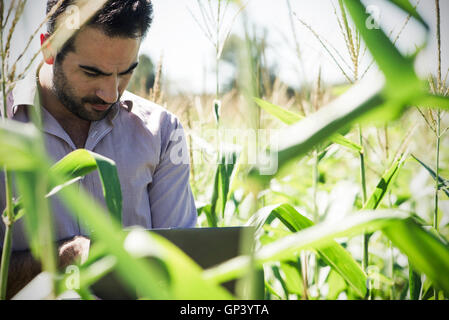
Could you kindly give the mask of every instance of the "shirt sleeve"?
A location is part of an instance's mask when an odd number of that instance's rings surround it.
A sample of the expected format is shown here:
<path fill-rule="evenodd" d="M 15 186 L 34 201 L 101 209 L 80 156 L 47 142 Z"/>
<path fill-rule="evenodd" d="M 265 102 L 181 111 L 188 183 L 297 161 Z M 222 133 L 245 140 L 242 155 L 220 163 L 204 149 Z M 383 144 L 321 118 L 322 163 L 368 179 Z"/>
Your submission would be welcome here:
<path fill-rule="evenodd" d="M 185 133 L 179 121 L 176 117 L 172 116 L 166 128 L 170 128 L 162 135 L 161 152 L 160 161 L 153 174 L 153 180 L 148 189 L 152 218 L 152 228 L 180 228 L 195 227 L 197 220 L 197 212 L 192 191 L 189 183 L 190 171 L 190 162 Z"/>

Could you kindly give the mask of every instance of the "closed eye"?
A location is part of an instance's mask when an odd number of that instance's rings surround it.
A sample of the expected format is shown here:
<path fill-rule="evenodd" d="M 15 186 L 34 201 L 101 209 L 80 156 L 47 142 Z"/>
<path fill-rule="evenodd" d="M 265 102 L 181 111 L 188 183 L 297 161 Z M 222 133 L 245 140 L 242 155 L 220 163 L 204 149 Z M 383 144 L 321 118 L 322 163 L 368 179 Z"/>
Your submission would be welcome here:
<path fill-rule="evenodd" d="M 131 75 L 133 73 L 134 69 L 127 71 L 119 74 L 119 76 Z"/>
<path fill-rule="evenodd" d="M 97 73 L 93 73 L 84 71 L 84 74 L 88 76 L 88 77 L 95 78 L 101 76 Z"/>
<path fill-rule="evenodd" d="M 95 77 L 104 76 L 110 76 L 113 74 L 111 73 L 106 73 L 94 67 L 85 65 L 79 65 L 79 66 L 88 77 L 97 78 Z M 126 75 L 130 75 L 137 66 L 139 62 L 135 62 L 126 70 L 117 74 L 120 76 Z"/>
<path fill-rule="evenodd" d="M 129 75 L 133 73 L 133 72 L 136 68 L 138 64 L 138 62 L 135 62 L 135 63 L 131 65 L 129 69 L 121 73 L 119 73 L 120 76 L 127 75 Z"/>

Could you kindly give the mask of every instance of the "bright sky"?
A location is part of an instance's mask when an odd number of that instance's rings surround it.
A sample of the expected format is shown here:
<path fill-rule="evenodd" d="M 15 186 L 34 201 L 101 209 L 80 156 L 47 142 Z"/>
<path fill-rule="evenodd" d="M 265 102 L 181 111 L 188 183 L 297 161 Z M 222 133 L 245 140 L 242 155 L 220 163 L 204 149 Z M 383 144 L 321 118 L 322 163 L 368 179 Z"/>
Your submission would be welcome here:
<path fill-rule="evenodd" d="M 142 45 L 141 52 L 149 55 L 156 64 L 163 55 L 163 77 L 170 80 L 170 91 L 192 92 L 201 93 L 204 89 L 213 93 L 215 86 L 214 72 L 215 68 L 214 48 L 192 16 L 202 22 L 197 0 L 153 0 L 154 8 L 154 21 L 149 33 Z M 316 78 L 320 67 L 322 74 L 322 79 L 327 82 L 345 81 L 343 77 L 333 61 L 310 31 L 299 22 L 298 17 L 312 27 L 322 38 L 339 51 L 348 63 L 350 62 L 343 39 L 336 20 L 332 3 L 338 8 L 338 2 L 334 0 L 290 0 L 293 11 L 298 18 L 294 17 L 294 27 L 302 54 L 306 77 L 310 80 Z M 300 66 L 296 57 L 287 6 L 287 0 L 249 0 L 247 8 L 249 21 L 256 23 L 256 30 L 260 34 L 266 29 L 266 40 L 269 45 L 267 52 L 268 64 L 277 66 L 278 74 L 283 80 L 297 87 L 302 78 Z M 44 1 L 28 1 L 24 16 L 19 23 L 17 32 L 14 36 L 12 58 L 22 51 L 30 35 L 44 17 Z M 428 49 L 421 54 L 417 68 L 420 73 L 435 72 L 436 68 L 435 22 L 434 1 L 421 0 L 417 9 L 431 26 L 431 37 Z M 367 5 L 374 5 L 379 15 L 380 24 L 388 34 L 393 29 L 393 36 L 397 35 L 407 17 L 385 1 L 379 0 L 363 1 Z M 397 44 L 402 52 L 410 52 L 424 42 L 424 31 L 411 19 L 402 32 Z M 449 1 L 442 0 L 440 4 L 441 8 L 441 25 L 443 76 L 448 68 L 449 43 L 447 33 L 449 29 Z M 235 14 L 236 7 L 229 5 L 220 37 L 223 41 L 227 29 Z M 232 32 L 241 34 L 242 19 L 240 14 L 232 26 Z M 35 52 L 40 44 L 37 36 L 33 41 L 29 54 Z M 230 70 L 224 64 L 222 76 L 230 75 Z M 368 56 L 361 68 L 371 62 Z M 199 0 L 207 5 L 208 0 Z"/>

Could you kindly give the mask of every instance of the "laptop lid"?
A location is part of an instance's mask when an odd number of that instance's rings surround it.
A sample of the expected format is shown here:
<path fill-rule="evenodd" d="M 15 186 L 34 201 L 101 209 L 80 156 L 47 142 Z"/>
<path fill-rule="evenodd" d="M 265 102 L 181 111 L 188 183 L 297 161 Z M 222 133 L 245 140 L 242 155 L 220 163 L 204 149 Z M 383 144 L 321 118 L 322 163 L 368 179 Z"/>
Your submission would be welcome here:
<path fill-rule="evenodd" d="M 197 228 L 159 229 L 152 229 L 147 231 L 156 233 L 166 238 L 182 250 L 200 266 L 204 269 L 212 267 L 228 260 L 242 254 L 249 254 L 252 249 L 254 236 L 254 227 L 239 226 L 239 227 Z M 122 284 L 118 276 L 113 270 L 90 287 L 93 293 L 101 299 L 115 300 L 116 299 L 125 300 L 137 298 L 135 290 L 130 290 Z M 257 273 L 258 290 L 257 299 L 264 299 L 264 294 L 263 290 L 264 284 L 263 269 Z M 236 294 L 236 279 L 222 284 L 223 287 L 233 294 Z"/>

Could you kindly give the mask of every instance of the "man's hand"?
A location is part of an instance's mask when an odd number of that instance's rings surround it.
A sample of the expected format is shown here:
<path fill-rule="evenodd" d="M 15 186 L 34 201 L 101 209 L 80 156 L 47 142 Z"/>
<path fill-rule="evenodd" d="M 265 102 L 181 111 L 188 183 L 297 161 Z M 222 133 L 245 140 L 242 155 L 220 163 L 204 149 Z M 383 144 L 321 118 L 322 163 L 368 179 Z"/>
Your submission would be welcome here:
<path fill-rule="evenodd" d="M 7 295 L 7 299 L 10 299 L 30 281 L 42 271 L 40 262 L 34 259 L 29 250 L 20 251 L 12 252 L 11 257 L 8 275 Z M 88 238 L 81 236 L 77 236 L 71 239 L 62 240 L 57 243 L 58 255 L 58 267 L 62 269 L 73 263 L 86 261 L 89 252 L 90 242 Z"/>
<path fill-rule="evenodd" d="M 82 263 L 86 261 L 88 256 L 90 245 L 90 239 L 83 236 L 76 236 L 74 238 L 64 242 L 60 245 L 58 250 L 59 266 L 60 268 L 64 268 L 69 265 L 75 263 Z"/>

